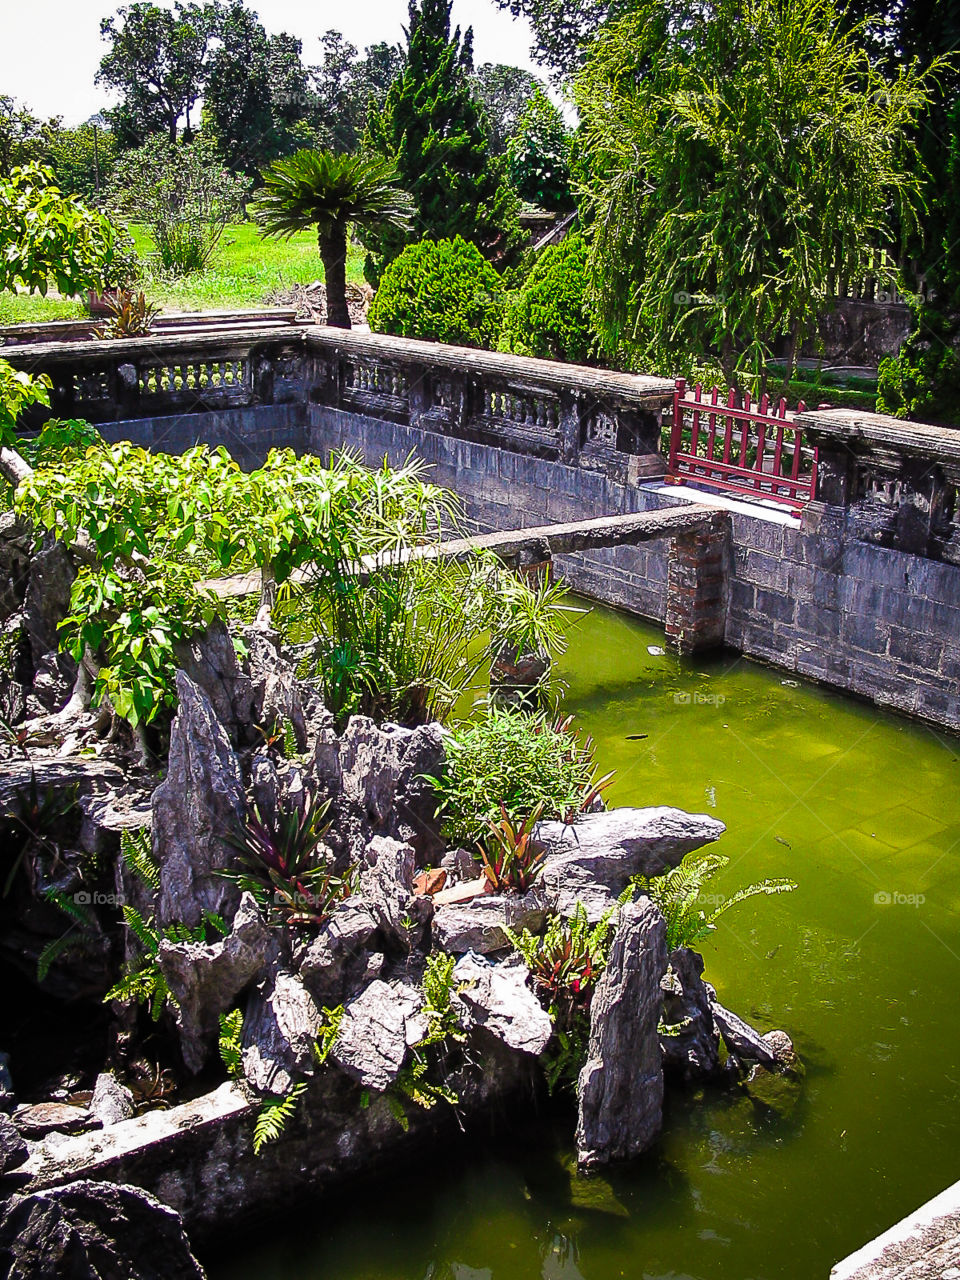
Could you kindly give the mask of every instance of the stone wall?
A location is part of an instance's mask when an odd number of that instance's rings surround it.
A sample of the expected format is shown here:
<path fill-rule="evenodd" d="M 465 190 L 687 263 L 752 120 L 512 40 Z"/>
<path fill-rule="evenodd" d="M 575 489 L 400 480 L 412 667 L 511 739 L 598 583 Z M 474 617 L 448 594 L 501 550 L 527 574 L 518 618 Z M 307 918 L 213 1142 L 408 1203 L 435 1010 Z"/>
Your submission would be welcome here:
<path fill-rule="evenodd" d="M 856 509 L 811 502 L 802 521 L 786 513 L 738 502 L 722 502 L 730 511 L 731 535 L 725 587 L 726 617 L 724 643 L 750 657 L 960 730 L 960 566 L 861 540 L 863 515 Z M 468 515 L 484 530 L 519 528 L 569 520 L 653 510 L 689 501 L 719 501 L 699 491 L 660 484 L 624 485 L 598 472 L 327 408 L 310 407 L 309 445 L 317 453 L 348 445 L 360 449 L 369 462 L 401 461 L 412 452 L 434 465 L 436 481 L 455 490 L 464 500 Z M 559 558 L 558 565 L 570 584 L 589 596 L 665 625 L 670 544 L 665 541 Z"/>

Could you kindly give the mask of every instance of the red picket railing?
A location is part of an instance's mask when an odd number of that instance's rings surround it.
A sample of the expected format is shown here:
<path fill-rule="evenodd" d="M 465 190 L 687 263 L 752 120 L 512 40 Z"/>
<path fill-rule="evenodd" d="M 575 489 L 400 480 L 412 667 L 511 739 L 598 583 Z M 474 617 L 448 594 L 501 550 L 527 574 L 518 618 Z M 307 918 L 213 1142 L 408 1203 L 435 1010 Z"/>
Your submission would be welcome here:
<path fill-rule="evenodd" d="M 715 385 L 707 400 L 701 383 L 688 392 L 684 378 L 676 381 L 668 469 L 674 478 L 691 482 L 698 486 L 758 497 L 799 510 L 815 494 L 817 451 L 808 445 L 783 399 L 771 407 L 767 394 L 754 406 L 748 394 L 742 406 L 735 406 L 736 393 L 731 389 L 724 404 Z M 801 413 L 805 406 L 801 401 L 795 413 Z"/>

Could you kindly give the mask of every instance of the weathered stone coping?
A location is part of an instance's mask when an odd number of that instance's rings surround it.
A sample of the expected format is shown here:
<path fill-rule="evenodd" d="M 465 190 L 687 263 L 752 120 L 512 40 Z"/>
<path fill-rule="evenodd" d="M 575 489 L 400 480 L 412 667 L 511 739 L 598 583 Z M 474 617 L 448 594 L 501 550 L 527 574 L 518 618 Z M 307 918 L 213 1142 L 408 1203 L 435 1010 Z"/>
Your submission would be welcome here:
<path fill-rule="evenodd" d="M 541 562 L 554 556 L 623 545 L 635 545 L 652 540 L 711 531 L 723 522 L 723 513 L 708 505 L 691 505 L 677 508 L 501 532 L 453 540 L 416 549 L 413 553 L 417 558 L 464 560 L 480 551 L 490 551 L 508 566 Z M 258 571 L 202 582 L 202 586 L 220 598 L 231 598 L 255 593 L 261 589 L 261 577 Z M 303 582 L 310 577 L 308 566 L 292 574 L 294 582 Z M 371 559 L 363 564 L 368 571 L 385 566 Z"/>
<path fill-rule="evenodd" d="M 796 416 L 796 423 L 804 428 L 816 445 L 839 442 L 868 451 L 891 449 L 898 454 L 960 464 L 960 430 L 905 421 L 882 415 L 848 408 L 802 412 Z"/>
<path fill-rule="evenodd" d="M 180 1213 L 192 1236 L 219 1232 L 257 1212 L 289 1207 L 293 1200 L 341 1185 L 347 1177 L 363 1175 L 468 1121 L 491 1122 L 512 1098 L 528 1097 L 533 1089 L 535 1058 L 509 1051 L 481 1030 L 472 1055 L 483 1066 L 457 1071 L 446 1080 L 460 1098 L 456 1112 L 446 1103 L 426 1111 L 411 1104 L 406 1109 L 410 1128 L 402 1129 L 384 1096 L 376 1094 L 364 1107 L 360 1089 L 339 1071 L 322 1071 L 310 1084 L 280 1138 L 253 1155 L 252 1140 L 259 1103 L 237 1082 L 227 1082 L 194 1100 L 77 1136 L 51 1135 L 35 1146 L 26 1165 L 0 1178 L 0 1196 L 15 1190 L 37 1191 L 81 1178 L 127 1183 L 143 1188 Z"/>
<path fill-rule="evenodd" d="M 960 1275 L 960 1180 L 910 1215 L 834 1266 L 830 1274 L 830 1280 L 941 1280 Z"/>

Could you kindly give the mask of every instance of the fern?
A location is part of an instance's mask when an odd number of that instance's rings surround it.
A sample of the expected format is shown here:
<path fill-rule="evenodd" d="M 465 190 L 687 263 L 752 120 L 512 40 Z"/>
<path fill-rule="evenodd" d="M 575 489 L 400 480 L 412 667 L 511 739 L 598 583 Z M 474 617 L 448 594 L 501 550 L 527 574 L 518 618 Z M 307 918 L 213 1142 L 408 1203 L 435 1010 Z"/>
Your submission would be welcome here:
<path fill-rule="evenodd" d="M 667 928 L 667 944 L 669 951 L 681 946 L 692 947 L 715 930 L 717 920 L 733 906 L 751 897 L 789 892 L 797 887 L 794 882 L 784 879 L 767 879 L 740 889 L 715 905 L 712 910 L 705 910 L 700 901 L 704 886 L 729 864 L 729 858 L 714 853 L 695 857 L 687 857 L 679 865 L 656 877 L 637 876 L 632 879 L 620 902 L 629 901 L 638 893 L 646 895 L 654 901 L 665 917 Z"/>
<path fill-rule="evenodd" d="M 235 1079 L 243 1077 L 241 1040 L 243 1027 L 243 1012 L 239 1009 L 235 1009 L 219 1016 L 220 1031 L 218 1045 L 221 1059 L 230 1077 Z"/>
<path fill-rule="evenodd" d="M 137 939 L 143 953 L 135 967 L 131 968 L 105 995 L 104 1002 L 132 1000 L 148 1006 L 152 1020 L 158 1021 L 167 1003 L 177 1004 L 161 971 L 158 959 L 161 941 L 203 943 L 208 943 L 210 930 L 223 936 L 229 931 L 222 918 L 212 912 L 204 911 L 200 925 L 191 928 L 183 924 L 174 923 L 161 930 L 152 916 L 145 920 L 139 911 L 130 904 L 123 904 L 122 911 L 125 923 Z"/>
<path fill-rule="evenodd" d="M 341 1021 L 344 1014 L 344 1006 L 340 1005 L 333 1009 L 324 1007 L 322 1011 L 322 1018 L 314 1046 L 314 1055 L 318 1064 L 322 1066 L 326 1061 L 336 1042 L 339 1033 Z"/>
<path fill-rule="evenodd" d="M 306 1090 L 306 1083 L 300 1082 L 293 1086 L 285 1096 L 269 1098 L 262 1106 L 256 1122 L 253 1140 L 254 1155 L 259 1155 L 264 1146 L 280 1138 L 287 1123 L 295 1113 L 299 1099 Z"/>
<path fill-rule="evenodd" d="M 418 1048 L 441 1044 L 449 1040 L 462 1042 L 466 1037 L 459 1025 L 457 1014 L 451 1003 L 454 981 L 453 976 L 456 958 L 441 951 L 428 956 L 422 982 L 424 997 L 424 1010 L 428 1023 L 427 1035 L 419 1042 Z"/>
<path fill-rule="evenodd" d="M 121 857 L 125 863 L 145 885 L 157 892 L 160 888 L 160 868 L 153 856 L 150 829 L 145 827 L 134 831 L 124 830 L 121 834 Z"/>
<path fill-rule="evenodd" d="M 52 940 L 45 945 L 37 959 L 37 982 L 43 984 L 56 960 L 70 954 L 79 955 L 90 953 L 96 945 L 99 929 L 97 917 L 93 909 L 58 890 L 50 889 L 43 896 L 71 920 L 71 927 L 60 937 Z"/>

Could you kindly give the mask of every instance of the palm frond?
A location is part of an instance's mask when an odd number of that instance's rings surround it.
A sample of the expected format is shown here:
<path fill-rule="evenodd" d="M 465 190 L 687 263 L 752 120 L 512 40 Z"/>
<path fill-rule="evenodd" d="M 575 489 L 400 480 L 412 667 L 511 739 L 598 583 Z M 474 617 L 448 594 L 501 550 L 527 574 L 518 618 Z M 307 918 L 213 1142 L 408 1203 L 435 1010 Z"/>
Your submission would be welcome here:
<path fill-rule="evenodd" d="M 400 188 L 397 173 L 393 164 L 379 157 L 360 155 L 342 155 L 308 148 L 273 163 L 263 173 L 264 184 L 253 206 L 254 217 L 263 235 L 285 238 L 314 227 L 322 237 L 338 224 L 355 223 L 367 224 L 374 223 L 401 231 L 410 230 L 414 208 L 411 197 Z"/>

